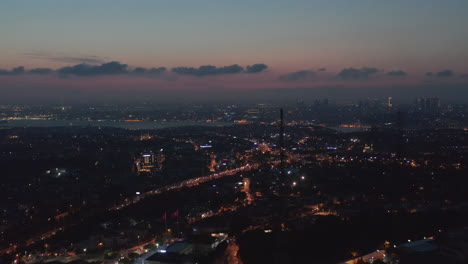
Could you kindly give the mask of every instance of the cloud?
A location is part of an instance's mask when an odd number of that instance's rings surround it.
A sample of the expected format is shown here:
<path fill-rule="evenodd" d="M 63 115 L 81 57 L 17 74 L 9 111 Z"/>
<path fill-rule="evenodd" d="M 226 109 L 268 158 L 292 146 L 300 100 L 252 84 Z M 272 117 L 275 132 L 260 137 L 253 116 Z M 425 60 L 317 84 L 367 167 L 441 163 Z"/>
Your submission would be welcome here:
<path fill-rule="evenodd" d="M 409 75 L 406 72 L 399 70 L 395 71 L 391 71 L 387 73 L 388 76 L 397 77 L 403 77 Z"/>
<path fill-rule="evenodd" d="M 20 67 L 13 68 L 11 72 L 11 73 L 15 75 L 18 74 L 23 74 L 25 72 L 25 68 L 22 66 L 18 66 Z"/>
<path fill-rule="evenodd" d="M 236 64 L 233 65 L 221 67 L 217 67 L 212 65 L 205 65 L 198 67 L 200 68 L 188 67 L 178 67 L 172 68 L 172 72 L 179 74 L 185 75 L 204 76 L 211 75 L 232 74 L 240 73 L 243 71 L 243 67 L 240 66 Z"/>
<path fill-rule="evenodd" d="M 364 67 L 364 68 L 359 69 L 353 68 L 348 68 L 344 69 L 338 74 L 338 78 L 352 80 L 362 79 L 366 79 L 375 74 L 379 71 L 375 68 Z"/>
<path fill-rule="evenodd" d="M 34 68 L 36 69 L 32 69 L 28 71 L 28 73 L 35 74 L 44 75 L 49 74 L 53 74 L 55 71 L 53 69 L 47 68 Z"/>
<path fill-rule="evenodd" d="M 442 70 L 444 71 L 437 72 L 436 75 L 438 77 L 452 77 L 454 74 L 455 73 L 451 70 Z"/>
<path fill-rule="evenodd" d="M 138 67 L 133 70 L 133 73 L 141 75 L 145 74 L 148 75 L 159 75 L 165 72 L 166 72 L 167 69 L 164 67 L 146 69 L 148 68 Z"/>
<path fill-rule="evenodd" d="M 147 69 L 142 67 L 138 67 L 134 69 L 133 72 L 133 73 L 140 74 L 145 74 L 147 71 Z"/>
<path fill-rule="evenodd" d="M 319 72 L 323 71 L 326 71 L 328 69 L 324 68 L 320 68 L 316 71 L 321 71 Z"/>
<path fill-rule="evenodd" d="M 58 73 L 62 75 L 67 75 L 90 76 L 107 75 L 128 74 L 128 68 L 127 70 L 128 65 L 118 62 L 114 61 L 113 62 L 105 63 L 97 66 L 86 64 L 80 64 L 72 66 L 64 67 L 57 70 Z"/>
<path fill-rule="evenodd" d="M 255 64 L 247 66 L 245 71 L 243 67 L 237 64 L 222 67 L 218 67 L 211 65 L 204 65 L 197 68 L 191 67 L 178 67 L 172 68 L 172 72 L 179 74 L 186 75 L 202 76 L 215 75 L 228 74 L 251 73 L 259 73 L 264 71 L 269 67 L 265 64 Z"/>
<path fill-rule="evenodd" d="M 262 64 L 256 64 L 250 65 L 246 67 L 246 73 L 259 73 L 264 71 L 269 67 L 265 64 L 261 63 Z"/>
<path fill-rule="evenodd" d="M 22 66 L 18 66 L 20 67 L 16 67 L 9 71 L 4 69 L 0 69 L 0 75 L 15 75 L 24 74 L 25 72 L 25 68 Z"/>
<path fill-rule="evenodd" d="M 164 67 L 160 67 L 158 68 L 152 68 L 148 70 L 149 75 L 150 74 L 154 74 L 158 75 L 162 73 L 166 72 L 167 69 Z"/>
<path fill-rule="evenodd" d="M 61 55 L 57 55 L 41 52 L 31 52 L 27 53 L 23 53 L 23 55 L 31 58 L 55 61 L 66 63 L 89 64 L 102 64 L 106 61 L 109 61 L 109 59 L 104 58 L 97 56 L 91 55 L 77 56 Z"/>
<path fill-rule="evenodd" d="M 279 78 L 279 80 L 284 81 L 295 81 L 304 79 L 312 77 L 313 77 L 317 74 L 313 71 L 309 70 L 303 70 L 301 71 L 297 71 L 282 75 Z"/>
<path fill-rule="evenodd" d="M 104 63 L 105 60 L 101 58 L 96 56 L 80 57 L 72 57 L 66 56 L 64 57 L 55 57 L 47 58 L 50 60 L 63 62 L 68 63 L 76 63 L 93 64 L 97 64 Z"/>
<path fill-rule="evenodd" d="M 447 70 L 449 69 L 438 72 L 434 73 L 432 72 L 428 72 L 427 71 L 426 76 L 430 77 L 434 76 L 444 78 L 446 78 L 454 76 L 454 72 L 451 70 Z"/>
<path fill-rule="evenodd" d="M 48 68 L 36 68 L 26 71 L 23 66 L 18 67 L 11 70 L 0 69 L 0 75 L 36 74 L 38 75 L 57 74 L 63 77 L 72 75 L 79 76 L 88 76 L 113 75 L 121 75 L 125 74 L 132 75 L 158 76 L 168 71 L 167 67 L 152 67 L 154 68 L 137 67 L 130 69 L 127 64 L 124 64 L 117 61 L 114 61 L 95 65 L 88 63 L 82 63 L 74 65 L 62 67 L 56 70 Z M 170 70 L 174 73 L 184 75 L 203 76 L 248 73 L 258 73 L 265 70 L 269 67 L 264 64 L 256 64 L 247 66 L 245 69 L 237 64 L 227 66 L 219 67 L 211 65 L 204 65 L 197 68 L 193 67 L 175 67 Z"/>
<path fill-rule="evenodd" d="M 468 73 L 466 74 L 462 74 L 461 77 L 464 78 L 468 78 Z"/>

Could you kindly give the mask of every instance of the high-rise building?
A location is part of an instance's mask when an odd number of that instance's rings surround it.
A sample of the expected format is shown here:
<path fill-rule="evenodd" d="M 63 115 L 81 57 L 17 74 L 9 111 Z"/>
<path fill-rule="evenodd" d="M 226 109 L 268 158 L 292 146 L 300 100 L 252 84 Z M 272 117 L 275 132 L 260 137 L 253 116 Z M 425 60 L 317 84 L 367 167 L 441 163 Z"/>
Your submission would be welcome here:
<path fill-rule="evenodd" d="M 418 110 L 425 112 L 433 112 L 437 111 L 440 107 L 440 98 L 436 97 L 419 97 L 416 102 Z"/>
<path fill-rule="evenodd" d="M 393 98 L 392 97 L 388 97 L 387 107 L 388 106 L 389 107 L 393 107 Z"/>

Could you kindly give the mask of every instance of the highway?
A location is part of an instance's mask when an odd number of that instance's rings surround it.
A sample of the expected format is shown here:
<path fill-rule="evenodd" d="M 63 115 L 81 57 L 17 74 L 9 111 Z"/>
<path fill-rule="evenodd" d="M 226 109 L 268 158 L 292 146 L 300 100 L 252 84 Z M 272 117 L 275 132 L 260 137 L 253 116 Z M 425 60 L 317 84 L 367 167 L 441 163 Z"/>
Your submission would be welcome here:
<path fill-rule="evenodd" d="M 193 187 L 206 182 L 235 174 L 241 172 L 259 168 L 260 164 L 252 163 L 236 168 L 210 174 L 210 175 L 193 178 L 176 183 L 157 188 L 126 199 L 108 209 L 110 211 L 120 210 L 137 203 L 151 196 L 162 194 L 162 193 L 174 190 Z M 52 237 L 58 232 L 66 229 L 65 226 L 59 226 L 44 233 L 33 236 L 22 243 L 11 245 L 8 248 L 0 249 L 0 255 L 9 254 L 15 252 L 18 247 L 29 246 Z"/>
<path fill-rule="evenodd" d="M 221 172 L 210 174 L 210 175 L 193 178 L 176 183 L 158 188 L 135 196 L 131 198 L 127 198 L 121 203 L 109 209 L 112 210 L 120 210 L 139 202 L 143 199 L 169 191 L 184 188 L 188 188 L 196 186 L 202 183 L 221 178 L 227 176 L 233 175 L 239 172 L 244 171 L 248 171 L 256 168 L 260 165 L 256 164 L 247 164 L 247 165 L 232 169 Z"/>
<path fill-rule="evenodd" d="M 239 172 L 252 170 L 253 169 L 258 168 L 259 164 L 247 164 L 247 165 L 236 168 L 204 176 L 193 178 L 176 183 L 168 185 L 134 196 L 134 197 L 126 199 L 121 203 L 108 209 L 111 210 L 120 210 L 137 203 L 148 197 L 164 193 L 173 190 L 184 188 L 190 188 L 209 181 L 227 176 L 233 175 Z M 6 248 L 0 250 L 0 255 L 9 254 L 16 251 L 17 246 L 29 246 L 38 242 L 49 238 L 55 235 L 59 231 L 65 230 L 65 227 L 59 227 L 42 234 L 29 239 L 23 243 L 19 243 L 18 245 L 11 245 L 10 247 Z"/>
<path fill-rule="evenodd" d="M 375 251 L 366 255 L 344 262 L 344 263 L 349 264 L 355 264 L 361 259 L 366 262 L 372 263 L 373 261 L 378 260 L 378 259 L 383 260 L 385 256 L 385 250 L 379 250 Z"/>
<path fill-rule="evenodd" d="M 154 254 L 157 253 L 158 249 L 159 248 L 154 248 L 156 249 L 151 250 L 146 253 L 142 255 L 138 258 L 133 261 L 132 264 L 145 264 L 145 260 Z"/>

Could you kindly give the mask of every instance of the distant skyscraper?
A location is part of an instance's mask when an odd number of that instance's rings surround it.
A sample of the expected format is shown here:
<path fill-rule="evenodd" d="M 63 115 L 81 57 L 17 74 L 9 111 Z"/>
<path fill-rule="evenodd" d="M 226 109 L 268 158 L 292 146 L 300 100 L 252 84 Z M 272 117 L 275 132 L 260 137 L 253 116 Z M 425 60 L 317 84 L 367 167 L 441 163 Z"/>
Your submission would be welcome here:
<path fill-rule="evenodd" d="M 387 106 L 389 107 L 393 107 L 393 98 L 392 97 L 388 97 L 388 101 Z"/>
<path fill-rule="evenodd" d="M 437 111 L 440 107 L 440 98 L 436 97 L 419 97 L 416 102 L 418 110 L 425 112 L 432 112 Z"/>

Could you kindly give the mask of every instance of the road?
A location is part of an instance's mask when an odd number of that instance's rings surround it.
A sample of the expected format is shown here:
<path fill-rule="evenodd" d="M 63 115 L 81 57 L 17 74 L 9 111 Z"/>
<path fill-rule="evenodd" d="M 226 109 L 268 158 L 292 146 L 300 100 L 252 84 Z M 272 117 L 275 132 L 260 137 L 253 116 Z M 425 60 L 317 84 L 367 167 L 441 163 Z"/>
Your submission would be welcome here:
<path fill-rule="evenodd" d="M 144 199 L 154 195 L 156 195 L 173 190 L 184 188 L 188 188 L 196 186 L 202 183 L 221 178 L 226 176 L 233 175 L 239 172 L 244 171 L 248 171 L 252 169 L 258 168 L 259 164 L 247 164 L 247 165 L 232 169 L 221 172 L 215 173 L 205 176 L 198 177 L 186 180 L 173 184 L 165 186 L 137 195 L 132 198 L 128 198 L 124 200 L 124 202 L 110 208 L 109 210 L 120 210 L 127 207 L 139 202 Z M 54 236 L 57 232 L 65 229 L 65 227 L 59 227 L 39 235 L 35 236 L 22 243 L 5 248 L 0 250 L 0 255 L 9 254 L 16 251 L 17 246 L 29 246 L 38 242 Z"/>
<path fill-rule="evenodd" d="M 24 244 L 27 246 L 30 246 L 38 242 L 49 238 L 53 236 L 58 232 L 64 229 L 62 228 L 56 228 L 54 229 L 53 229 L 44 233 L 33 238 L 28 239 Z M 18 246 L 19 245 L 13 245 L 9 247 L 2 250 L 0 250 L 0 255 L 9 254 L 15 251 Z"/>
<path fill-rule="evenodd" d="M 151 196 L 160 194 L 169 191 L 184 188 L 188 188 L 196 186 L 202 183 L 221 178 L 226 176 L 233 175 L 239 172 L 244 171 L 248 171 L 256 168 L 260 165 L 256 164 L 249 164 L 237 168 L 228 170 L 221 172 L 211 174 L 207 176 L 203 176 L 189 179 L 173 184 L 158 188 L 124 200 L 123 202 L 109 209 L 112 210 L 120 210 L 139 202 L 142 200 Z"/>
<path fill-rule="evenodd" d="M 385 250 L 378 250 L 366 255 L 344 262 L 344 263 L 349 264 L 356 264 L 359 259 L 362 259 L 363 261 L 372 263 L 374 261 L 380 259 L 380 260 L 384 259 L 385 255 Z"/>
<path fill-rule="evenodd" d="M 128 249 L 122 250 L 120 253 L 120 255 L 127 255 L 133 252 L 143 248 L 148 245 L 152 243 L 155 243 L 156 239 L 153 239 L 149 241 L 141 244 Z"/>
<path fill-rule="evenodd" d="M 156 248 L 154 249 L 150 251 L 149 251 L 138 258 L 131 263 L 133 264 L 145 264 L 145 260 L 154 254 L 157 253 L 158 249 Z"/>

